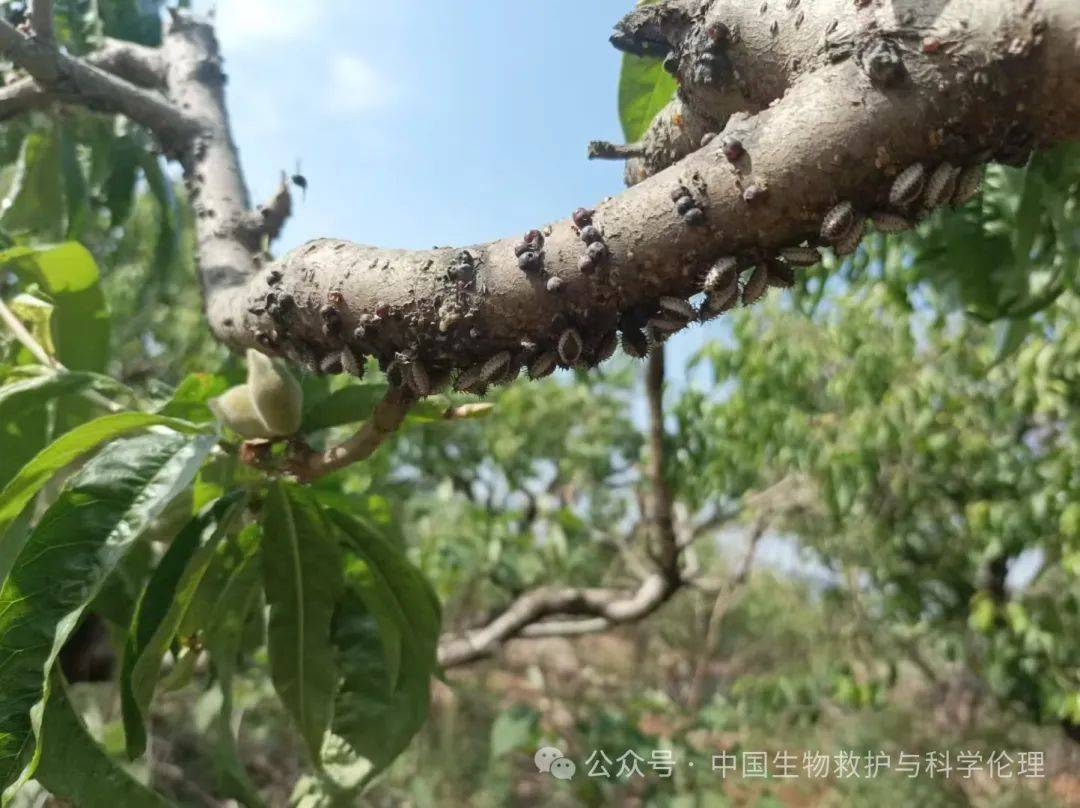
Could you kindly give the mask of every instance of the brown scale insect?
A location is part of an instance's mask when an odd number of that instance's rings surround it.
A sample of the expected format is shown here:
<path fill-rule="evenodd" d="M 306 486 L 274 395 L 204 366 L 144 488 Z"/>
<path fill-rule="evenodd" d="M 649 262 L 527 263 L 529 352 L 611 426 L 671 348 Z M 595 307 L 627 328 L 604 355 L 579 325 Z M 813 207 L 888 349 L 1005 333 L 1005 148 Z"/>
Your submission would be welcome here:
<path fill-rule="evenodd" d="M 818 250 L 812 247 L 791 247 L 780 250 L 780 257 L 791 266 L 807 267 L 813 266 L 820 262 L 821 256 Z"/>
<path fill-rule="evenodd" d="M 350 347 L 346 346 L 341 352 L 341 363 L 344 370 L 348 374 L 359 378 L 363 377 L 365 368 L 362 356 L 358 356 Z"/>
<path fill-rule="evenodd" d="M 946 162 L 938 166 L 927 181 L 924 196 L 923 203 L 926 208 L 932 210 L 948 202 L 952 197 L 956 189 L 959 170 L 951 164 Z"/>
<path fill-rule="evenodd" d="M 738 275 L 738 260 L 733 257 L 726 257 L 720 259 L 708 272 L 703 282 L 703 290 L 712 294 L 722 289 L 726 289 L 737 283 Z"/>
<path fill-rule="evenodd" d="M 502 351 L 488 359 L 481 367 L 481 377 L 485 382 L 490 382 L 505 373 L 511 362 L 512 358 L 510 351 Z"/>
<path fill-rule="evenodd" d="M 768 277 L 767 280 L 768 286 L 778 288 L 788 289 L 795 285 L 796 279 L 795 273 L 792 267 L 780 261 L 771 261 L 766 264 Z"/>
<path fill-rule="evenodd" d="M 543 378 L 553 373 L 558 365 L 558 354 L 552 351 L 548 351 L 540 354 L 533 359 L 528 368 L 528 374 L 531 379 L 535 380 Z"/>
<path fill-rule="evenodd" d="M 898 208 L 905 208 L 915 202 L 921 194 L 925 185 L 926 177 L 926 169 L 922 163 L 916 163 L 901 171 L 894 180 L 890 189 L 889 200 L 892 206 Z"/>
<path fill-rule="evenodd" d="M 962 205 L 969 201 L 977 195 L 981 188 L 983 173 L 982 165 L 974 165 L 962 170 L 956 182 L 956 189 L 952 199 L 953 205 Z"/>
<path fill-rule="evenodd" d="M 409 364 L 405 374 L 405 380 L 412 391 L 419 397 L 424 397 L 430 394 L 431 390 L 431 384 L 430 377 L 426 369 L 420 361 L 414 361 Z"/>
<path fill-rule="evenodd" d="M 904 216 L 888 212 L 874 212 L 871 218 L 875 228 L 880 232 L 887 233 L 895 233 L 910 230 L 913 226 L 912 222 Z"/>
<path fill-rule="evenodd" d="M 618 346 L 618 334 L 614 331 L 609 331 L 602 336 L 597 346 L 595 357 L 597 364 L 604 362 L 613 356 Z"/>
<path fill-rule="evenodd" d="M 647 327 L 658 334 L 668 335 L 683 329 L 687 326 L 687 321 L 680 318 L 657 316 L 649 319 L 647 323 Z"/>
<path fill-rule="evenodd" d="M 850 228 L 838 242 L 834 246 L 835 255 L 842 257 L 854 253 L 862 239 L 864 232 L 866 218 L 861 215 L 857 215 Z"/>
<path fill-rule="evenodd" d="M 578 331 L 573 328 L 568 328 L 561 333 L 558 343 L 558 351 L 561 361 L 568 366 L 573 366 L 580 359 L 583 348 L 582 340 Z"/>
<path fill-rule="evenodd" d="M 847 233 L 853 222 L 856 215 L 854 207 L 851 202 L 843 201 L 831 209 L 826 215 L 823 220 L 820 234 L 823 240 L 833 243 L 837 242 Z"/>
<path fill-rule="evenodd" d="M 460 392 L 478 392 L 482 395 L 482 390 L 486 389 L 486 380 L 482 373 L 486 363 L 482 362 L 469 367 L 460 373 L 455 381 L 453 389 Z"/>
<path fill-rule="evenodd" d="M 699 318 L 703 320 L 711 319 L 733 308 L 739 299 L 740 288 L 737 281 L 731 287 L 707 295 L 701 307 Z"/>
<path fill-rule="evenodd" d="M 693 319 L 695 315 L 695 311 L 692 305 L 683 299 L 675 297 L 666 296 L 660 298 L 658 302 L 661 310 L 665 316 L 670 316 L 676 319 L 681 320 L 685 323 Z"/>
<path fill-rule="evenodd" d="M 621 333 L 621 343 L 623 350 L 627 355 L 637 359 L 641 359 L 647 356 L 649 348 L 649 344 L 647 336 L 642 330 L 635 328 L 624 328 Z"/>
<path fill-rule="evenodd" d="M 742 300 L 744 305 L 748 306 L 758 301 L 766 291 L 768 287 L 769 272 L 766 265 L 762 264 L 754 270 L 742 291 Z"/>
<path fill-rule="evenodd" d="M 584 208 L 579 208 L 572 214 L 572 219 L 575 225 L 580 229 L 592 224 L 594 211 Z"/>
<path fill-rule="evenodd" d="M 327 375 L 334 375 L 342 373 L 343 370 L 340 353 L 330 353 L 323 357 L 319 362 L 319 373 Z"/>

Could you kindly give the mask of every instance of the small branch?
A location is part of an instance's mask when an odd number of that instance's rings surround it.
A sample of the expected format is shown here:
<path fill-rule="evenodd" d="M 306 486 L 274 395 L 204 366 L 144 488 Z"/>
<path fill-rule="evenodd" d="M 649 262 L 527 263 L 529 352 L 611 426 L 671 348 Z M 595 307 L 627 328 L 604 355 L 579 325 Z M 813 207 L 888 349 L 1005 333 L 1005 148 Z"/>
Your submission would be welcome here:
<path fill-rule="evenodd" d="M 588 156 L 589 160 L 598 159 L 623 160 L 643 157 L 645 153 L 644 147 L 640 143 L 626 144 L 618 144 L 599 140 L 588 143 Z"/>
<path fill-rule="evenodd" d="M 650 354 L 647 362 L 645 383 L 649 414 L 649 456 L 646 474 L 649 485 L 648 507 L 653 536 L 653 548 L 655 559 L 662 573 L 676 583 L 680 582 L 679 556 L 680 548 L 672 514 L 673 497 L 665 475 L 665 438 L 663 398 L 665 367 L 665 355 L 663 346 L 657 346 Z"/>
<path fill-rule="evenodd" d="M 522 594 L 497 617 L 484 626 L 447 637 L 440 641 L 439 660 L 441 667 L 448 668 L 470 663 L 491 656 L 506 641 L 518 637 L 572 636 L 603 631 L 619 625 L 638 621 L 652 614 L 672 596 L 678 587 L 662 575 L 654 573 L 643 581 L 636 590 L 600 589 L 558 589 L 545 587 Z M 568 618 L 580 619 L 557 619 L 544 622 L 546 618 Z"/>
<path fill-rule="evenodd" d="M 284 469 L 304 481 L 311 481 L 371 456 L 387 438 L 399 428 L 415 401 L 415 396 L 404 387 L 392 387 L 376 407 L 372 415 L 351 438 L 340 444 L 318 453 L 305 445 L 294 445 L 294 455 Z"/>
<path fill-rule="evenodd" d="M 30 13 L 31 29 L 35 38 L 43 44 L 54 45 L 53 10 L 53 0 L 31 0 Z"/>
<path fill-rule="evenodd" d="M 72 57 L 43 42 L 25 36 L 13 26 L 0 18 L 0 50 L 17 65 L 23 68 L 47 91 L 59 100 L 78 103 L 99 111 L 123 114 L 148 128 L 170 147 L 177 147 L 198 133 L 202 127 L 198 122 L 158 95 L 97 67 L 89 62 Z"/>
<path fill-rule="evenodd" d="M 41 344 L 34 338 L 15 314 L 11 310 L 1 298 L 0 300 L 0 318 L 12 333 L 15 338 L 44 366 L 58 369 L 63 368 L 61 364 L 47 353 Z"/>
<path fill-rule="evenodd" d="M 735 596 L 748 580 L 758 545 L 764 533 L 765 522 L 759 519 L 749 539 L 747 550 L 734 575 L 726 582 L 717 595 L 705 629 L 700 655 L 687 691 L 686 704 L 689 709 L 696 710 L 700 705 L 702 689 L 710 660 L 715 654 L 720 635 L 719 631 L 720 623 L 733 604 Z"/>

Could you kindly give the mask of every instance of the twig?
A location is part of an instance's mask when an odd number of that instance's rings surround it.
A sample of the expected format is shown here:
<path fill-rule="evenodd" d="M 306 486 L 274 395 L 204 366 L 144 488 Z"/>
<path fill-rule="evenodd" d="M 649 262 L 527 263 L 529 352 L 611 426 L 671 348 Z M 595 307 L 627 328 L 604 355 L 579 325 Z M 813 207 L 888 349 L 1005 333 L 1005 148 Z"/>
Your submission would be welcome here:
<path fill-rule="evenodd" d="M 651 353 L 647 361 L 645 385 L 649 412 L 649 457 L 646 475 L 649 483 L 649 518 L 652 525 L 655 560 L 661 572 L 675 582 L 680 580 L 679 560 L 680 549 L 672 515 L 673 497 L 665 475 L 665 436 L 663 402 L 665 366 L 665 356 L 663 346 L 657 346 Z"/>
<path fill-rule="evenodd" d="M 53 0 L 31 0 L 30 15 L 31 29 L 36 39 L 45 44 L 54 45 L 53 14 Z"/>
<path fill-rule="evenodd" d="M 352 437 L 342 443 L 321 452 L 314 451 L 305 445 L 294 445 L 294 454 L 285 470 L 301 480 L 308 481 L 316 479 L 358 461 L 365 459 L 375 452 L 384 441 L 398 429 L 416 400 L 415 395 L 403 387 L 391 387 L 376 407 L 371 416 Z"/>
<path fill-rule="evenodd" d="M 62 365 L 54 358 L 50 356 L 40 343 L 30 333 L 2 299 L 0 299 L 0 317 L 16 339 L 43 365 L 56 369 L 63 369 Z"/>
<path fill-rule="evenodd" d="M 588 156 L 589 160 L 598 159 L 625 160 L 644 156 L 644 148 L 640 143 L 626 144 L 619 144 L 598 140 L 588 143 Z"/>
<path fill-rule="evenodd" d="M 721 622 L 733 603 L 735 595 L 745 584 L 748 579 L 758 544 L 765 530 L 765 522 L 759 519 L 750 536 L 746 553 L 735 573 L 720 590 L 714 602 L 705 630 L 700 654 L 686 695 L 686 706 L 693 711 L 699 707 L 704 679 L 710 662 L 715 653 L 719 638 L 719 628 Z"/>

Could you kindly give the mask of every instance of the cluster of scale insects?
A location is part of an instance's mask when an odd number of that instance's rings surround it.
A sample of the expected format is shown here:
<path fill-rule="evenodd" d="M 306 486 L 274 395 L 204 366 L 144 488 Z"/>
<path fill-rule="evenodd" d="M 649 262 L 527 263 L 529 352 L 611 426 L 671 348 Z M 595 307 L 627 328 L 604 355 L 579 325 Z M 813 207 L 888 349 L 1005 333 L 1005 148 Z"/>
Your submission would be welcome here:
<path fill-rule="evenodd" d="M 789 246 L 769 256 L 729 256 L 719 259 L 701 278 L 702 303 L 697 308 L 681 297 L 666 296 L 622 314 L 617 331 L 612 328 L 587 342 L 577 328 L 568 325 L 560 329 L 552 344 L 543 347 L 524 340 L 518 350 L 503 350 L 459 371 L 430 369 L 412 350 L 398 352 L 384 368 L 392 383 L 404 385 L 420 398 L 452 388 L 457 391 L 483 395 L 490 387 L 513 382 L 524 369 L 532 380 L 546 377 L 560 367 L 596 366 L 612 356 L 620 344 L 627 355 L 640 359 L 672 335 L 695 322 L 706 322 L 738 306 L 756 304 L 771 287 L 790 288 L 795 282 L 795 270 L 817 264 L 822 258 L 817 246 Z M 918 162 L 899 173 L 890 187 L 887 209 L 865 213 L 846 200 L 834 206 L 825 216 L 820 227 L 820 242 L 830 245 L 838 257 L 854 253 L 869 221 L 881 232 L 892 233 L 910 229 L 916 220 L 945 204 L 964 204 L 978 193 L 982 176 L 982 166 L 959 167 L 944 162 L 931 170 Z M 594 211 L 581 208 L 572 213 L 572 221 L 584 248 L 577 267 L 586 276 L 595 272 L 611 258 L 602 234 L 594 223 Z M 347 345 L 319 359 L 313 356 L 294 356 L 315 372 L 346 373 L 360 377 L 364 371 L 364 354 Z M 540 231 L 532 229 L 514 248 L 521 271 L 544 278 L 544 236 Z M 702 209 L 682 183 L 670 193 L 678 214 L 687 226 L 700 225 L 705 217 Z M 325 336 L 339 337 L 342 327 L 339 308 L 343 302 L 340 292 L 332 292 L 328 304 L 321 309 Z M 296 305 L 290 296 L 272 289 L 266 297 L 266 310 L 277 320 Z M 476 275 L 473 255 L 463 251 L 449 271 L 452 278 L 464 281 Z M 367 313 L 353 333 L 353 341 L 363 347 L 372 337 L 377 317 Z M 722 148 L 729 160 L 741 157 L 742 147 L 737 141 L 724 141 Z M 546 290 L 558 293 L 563 281 L 553 275 L 546 277 Z M 275 288 L 282 277 L 275 270 L 266 280 Z"/>

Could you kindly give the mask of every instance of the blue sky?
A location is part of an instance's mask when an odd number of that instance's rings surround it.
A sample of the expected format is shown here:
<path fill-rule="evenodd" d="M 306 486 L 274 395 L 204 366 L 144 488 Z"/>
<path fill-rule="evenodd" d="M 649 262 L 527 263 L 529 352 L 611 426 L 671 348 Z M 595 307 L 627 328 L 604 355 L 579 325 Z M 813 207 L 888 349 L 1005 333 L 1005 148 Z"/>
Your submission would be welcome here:
<path fill-rule="evenodd" d="M 283 168 L 291 171 L 298 157 L 311 186 L 277 248 L 282 251 L 315 237 L 333 236 L 381 246 L 420 248 L 474 243 L 529 230 L 622 189 L 622 163 L 585 160 L 589 139 L 621 140 L 616 101 L 621 55 L 607 43 L 613 25 L 632 5 L 632 0 L 410 0 L 403 2 L 364 0 L 205 0 L 196 7 L 214 8 L 226 63 L 230 109 L 248 181 L 256 201 L 270 195 Z M 682 360 L 712 329 L 690 329 L 673 341 L 671 354 Z"/>

